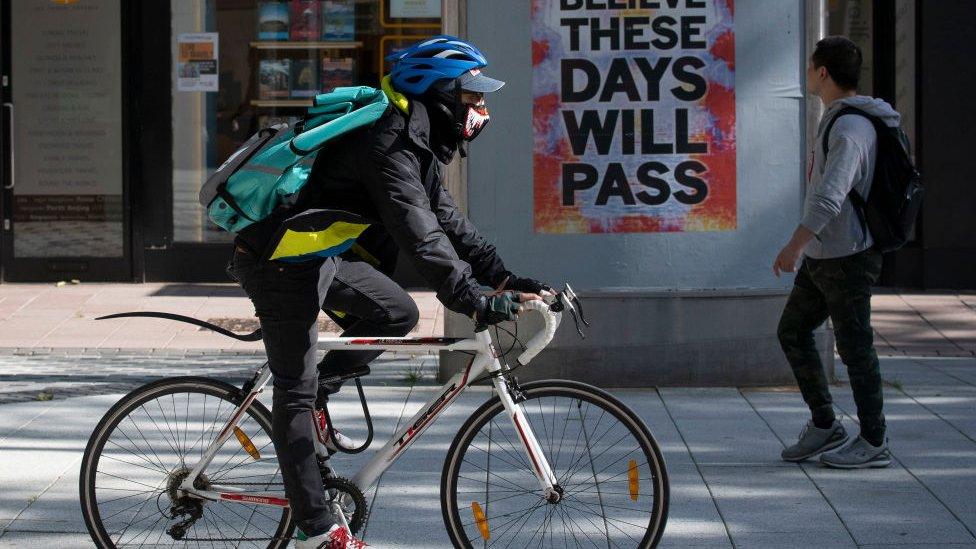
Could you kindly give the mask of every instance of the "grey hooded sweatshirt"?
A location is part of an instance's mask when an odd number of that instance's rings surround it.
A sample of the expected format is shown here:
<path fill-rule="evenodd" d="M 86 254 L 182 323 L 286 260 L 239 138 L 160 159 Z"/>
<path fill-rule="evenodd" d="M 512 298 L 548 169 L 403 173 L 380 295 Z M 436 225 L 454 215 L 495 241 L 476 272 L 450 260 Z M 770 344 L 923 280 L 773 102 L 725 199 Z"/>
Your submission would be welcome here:
<path fill-rule="evenodd" d="M 822 259 L 849 256 L 869 248 L 874 244 L 870 234 L 865 234 L 853 205 L 848 196 L 852 188 L 867 200 L 872 180 L 877 150 L 877 135 L 871 122 L 859 115 L 845 115 L 837 120 L 830 132 L 827 158 L 823 154 L 823 133 L 829 121 L 845 106 L 855 107 L 879 118 L 890 127 L 898 127 L 901 115 L 883 100 L 861 95 L 835 100 L 829 105 L 820 122 L 813 155 L 813 165 L 808 180 L 801 224 L 817 235 L 804 251 L 807 257 Z"/>

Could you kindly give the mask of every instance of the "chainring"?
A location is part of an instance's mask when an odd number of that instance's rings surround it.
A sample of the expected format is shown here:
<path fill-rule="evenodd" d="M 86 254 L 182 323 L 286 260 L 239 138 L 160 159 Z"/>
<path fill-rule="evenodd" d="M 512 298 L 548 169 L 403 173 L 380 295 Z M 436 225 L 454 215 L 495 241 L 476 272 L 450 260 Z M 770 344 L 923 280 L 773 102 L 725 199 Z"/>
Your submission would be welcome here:
<path fill-rule="evenodd" d="M 361 530 L 367 521 L 368 513 L 366 498 L 356 485 L 349 480 L 342 477 L 333 476 L 324 479 L 323 487 L 330 502 L 337 497 L 342 497 L 340 504 L 346 516 L 346 520 L 351 531 L 354 535 Z"/>

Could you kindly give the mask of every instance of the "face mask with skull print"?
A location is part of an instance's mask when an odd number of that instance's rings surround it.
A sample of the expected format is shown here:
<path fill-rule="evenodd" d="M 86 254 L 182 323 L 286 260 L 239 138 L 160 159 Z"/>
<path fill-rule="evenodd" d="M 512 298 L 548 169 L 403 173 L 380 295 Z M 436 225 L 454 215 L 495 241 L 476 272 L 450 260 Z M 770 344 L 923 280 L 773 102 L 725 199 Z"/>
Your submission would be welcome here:
<path fill-rule="evenodd" d="M 479 105 L 460 104 L 461 115 L 458 119 L 460 123 L 460 137 L 467 142 L 473 141 L 484 129 L 490 122 L 489 112 L 487 106 L 483 104 Z"/>

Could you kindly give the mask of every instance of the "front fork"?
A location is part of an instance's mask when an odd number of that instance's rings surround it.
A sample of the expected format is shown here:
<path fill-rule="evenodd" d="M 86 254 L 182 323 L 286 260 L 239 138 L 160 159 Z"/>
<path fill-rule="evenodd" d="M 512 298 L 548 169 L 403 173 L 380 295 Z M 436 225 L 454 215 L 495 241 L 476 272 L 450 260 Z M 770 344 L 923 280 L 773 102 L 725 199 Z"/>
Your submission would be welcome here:
<path fill-rule="evenodd" d="M 525 397 L 514 378 L 508 379 L 503 375 L 493 376 L 493 383 L 507 413 L 523 445 L 525 451 L 531 463 L 545 499 L 551 503 L 556 503 L 562 498 L 562 489 L 558 484 L 554 473 L 533 431 L 521 404 Z"/>

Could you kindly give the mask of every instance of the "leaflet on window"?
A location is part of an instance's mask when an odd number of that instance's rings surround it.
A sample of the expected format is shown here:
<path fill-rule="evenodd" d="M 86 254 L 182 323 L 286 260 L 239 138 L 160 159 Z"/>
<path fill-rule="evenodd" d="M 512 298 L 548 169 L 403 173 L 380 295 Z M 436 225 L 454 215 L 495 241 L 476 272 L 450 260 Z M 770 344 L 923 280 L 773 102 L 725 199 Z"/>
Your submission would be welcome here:
<path fill-rule="evenodd" d="M 204 92 L 218 92 L 218 33 L 185 33 L 178 36 L 177 91 Z"/>
<path fill-rule="evenodd" d="M 441 18 L 441 0 L 390 0 L 390 17 L 396 19 L 423 18 Z"/>

